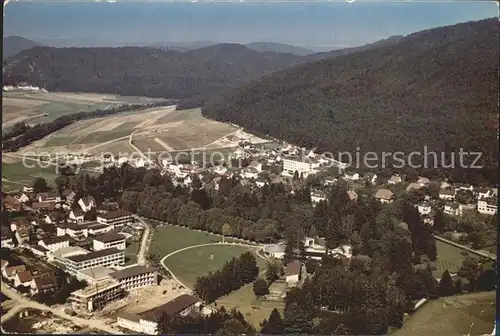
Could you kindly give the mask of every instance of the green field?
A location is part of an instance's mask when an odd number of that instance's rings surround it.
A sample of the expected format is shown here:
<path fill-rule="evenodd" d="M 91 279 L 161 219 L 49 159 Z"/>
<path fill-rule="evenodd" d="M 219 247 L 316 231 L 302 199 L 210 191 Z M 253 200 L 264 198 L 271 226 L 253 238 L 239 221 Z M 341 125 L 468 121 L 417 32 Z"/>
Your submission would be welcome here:
<path fill-rule="evenodd" d="M 228 310 L 235 308 L 243 314 L 246 320 L 250 322 L 255 327 L 259 329 L 260 328 L 260 324 L 264 319 L 268 319 L 273 309 L 276 308 L 283 315 L 284 303 L 282 300 L 278 301 L 270 301 L 257 299 L 253 291 L 253 284 L 248 284 L 227 295 L 220 298 L 216 301 L 218 307 L 224 306 Z"/>
<path fill-rule="evenodd" d="M 206 275 L 211 271 L 213 272 L 222 268 L 223 265 L 234 257 L 237 257 L 248 251 L 255 251 L 255 248 L 251 248 L 237 245 L 212 245 L 193 248 L 175 254 L 165 260 L 164 263 L 177 278 L 188 286 L 192 288 L 198 276 Z M 260 259 L 258 261 L 261 266 L 266 264 L 264 260 Z"/>
<path fill-rule="evenodd" d="M 51 136 L 47 142 L 43 145 L 43 147 L 62 146 L 68 145 L 69 144 L 78 138 L 75 136 Z"/>
<path fill-rule="evenodd" d="M 149 250 L 152 253 L 162 258 L 170 253 L 185 247 L 210 243 L 214 243 L 222 241 L 222 237 L 218 235 L 192 230 L 187 228 L 171 226 L 164 226 L 155 229 L 152 238 L 151 244 Z M 226 241 L 230 241 L 228 238 Z"/>
<path fill-rule="evenodd" d="M 102 109 L 111 104 L 108 103 L 96 103 L 90 102 L 82 104 L 82 100 L 74 103 L 64 102 L 49 102 L 45 104 L 33 108 L 34 114 L 48 113 L 48 116 L 34 118 L 29 121 L 32 123 L 40 123 L 49 122 L 61 116 L 79 112 L 85 112 L 94 111 L 98 109 Z"/>
<path fill-rule="evenodd" d="M 132 242 L 126 247 L 125 255 L 126 261 L 126 265 L 131 265 L 137 263 L 137 254 L 140 242 L 134 242 L 136 241 Z"/>
<path fill-rule="evenodd" d="M 98 143 L 102 142 L 106 142 L 112 140 L 130 135 L 131 130 L 123 129 L 120 128 L 119 130 L 115 130 L 103 132 L 94 132 L 84 137 L 79 138 L 79 139 L 73 143 L 75 144 Z"/>
<path fill-rule="evenodd" d="M 436 239 L 437 257 L 436 265 L 437 269 L 433 273 L 434 277 L 440 278 L 445 270 L 447 270 L 451 273 L 456 273 L 460 267 L 462 263 L 466 258 L 466 256 L 462 254 L 464 250 L 437 240 Z"/>
<path fill-rule="evenodd" d="M 36 177 L 41 177 L 46 179 L 47 183 L 52 184 L 56 176 L 55 166 L 51 166 L 46 168 L 41 168 L 37 162 L 33 161 L 27 161 L 28 164 L 34 166 L 33 168 L 25 167 L 22 162 L 14 163 L 2 163 L 2 177 L 8 180 L 13 182 L 17 182 L 21 183 L 25 185 L 31 185 Z"/>

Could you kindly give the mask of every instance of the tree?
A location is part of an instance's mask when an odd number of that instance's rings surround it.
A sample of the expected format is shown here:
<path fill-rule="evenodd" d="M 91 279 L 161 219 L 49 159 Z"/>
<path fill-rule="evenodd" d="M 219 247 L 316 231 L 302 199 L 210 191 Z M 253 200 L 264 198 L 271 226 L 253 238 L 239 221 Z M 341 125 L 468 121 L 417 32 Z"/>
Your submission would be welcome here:
<path fill-rule="evenodd" d="M 320 262 L 317 260 L 310 258 L 308 258 L 305 264 L 307 273 L 312 274 L 317 270 L 320 265 Z"/>
<path fill-rule="evenodd" d="M 458 279 L 454 284 L 454 293 L 457 294 L 462 294 L 463 290 L 463 285 L 461 279 Z"/>
<path fill-rule="evenodd" d="M 470 290 L 474 290 L 476 285 L 476 282 L 480 273 L 480 265 L 477 259 L 469 257 L 463 261 L 463 262 L 460 268 L 457 273 L 460 276 L 465 278 L 469 280 L 469 286 Z"/>
<path fill-rule="evenodd" d="M 270 293 L 269 292 L 268 286 L 266 280 L 262 279 L 258 279 L 254 282 L 253 287 L 254 294 L 258 297 L 261 297 Z"/>
<path fill-rule="evenodd" d="M 280 278 L 282 269 L 281 265 L 276 262 L 268 262 L 267 268 L 266 271 L 266 280 L 270 283 L 274 282 Z"/>
<path fill-rule="evenodd" d="M 274 308 L 271 313 L 268 320 L 264 320 L 261 324 L 261 334 L 268 335 L 279 335 L 283 334 L 284 330 L 284 325 L 283 320 L 280 314 L 276 308 Z"/>
<path fill-rule="evenodd" d="M 445 270 L 441 278 L 439 283 L 439 287 L 440 295 L 443 296 L 449 296 L 454 294 L 455 290 L 453 282 L 450 274 L 448 270 Z"/>
<path fill-rule="evenodd" d="M 233 319 L 226 320 L 223 324 L 223 326 L 213 335 L 218 336 L 229 336 L 249 334 L 253 334 L 248 326 L 246 326 L 240 321 L 238 319 L 232 318 Z"/>
<path fill-rule="evenodd" d="M 39 177 L 35 179 L 33 183 L 33 188 L 35 193 L 44 192 L 48 190 L 48 188 L 46 180 L 42 178 Z"/>

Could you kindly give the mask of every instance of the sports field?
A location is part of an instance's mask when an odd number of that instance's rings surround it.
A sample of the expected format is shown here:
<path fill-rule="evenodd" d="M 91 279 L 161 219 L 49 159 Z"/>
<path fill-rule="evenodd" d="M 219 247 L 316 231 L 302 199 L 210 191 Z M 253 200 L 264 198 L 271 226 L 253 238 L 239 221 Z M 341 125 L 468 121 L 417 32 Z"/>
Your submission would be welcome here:
<path fill-rule="evenodd" d="M 22 188 L 21 184 L 27 186 L 32 186 L 33 180 L 37 177 L 41 177 L 45 179 L 47 183 L 52 184 L 56 176 L 56 171 L 54 165 L 46 168 L 42 168 L 35 162 L 28 162 L 29 164 L 33 164 L 34 167 L 31 168 L 26 166 L 20 160 L 19 162 L 11 163 L 2 162 L 2 178 L 4 182 L 11 182 L 7 185 L 13 189 L 19 189 L 14 186 L 18 183 L 21 190 Z"/>
<path fill-rule="evenodd" d="M 196 281 L 197 277 L 202 276 L 220 269 L 223 265 L 234 257 L 238 257 L 242 254 L 248 251 L 255 251 L 255 248 L 236 245 L 224 245 L 212 245 L 193 248 L 182 251 L 171 256 L 163 262 L 179 280 L 188 286 L 192 288 Z M 265 265 L 265 261 L 261 259 L 257 259 L 258 263 L 261 267 Z"/>
<path fill-rule="evenodd" d="M 451 273 L 456 273 L 459 269 L 465 259 L 467 254 L 461 249 L 438 240 L 436 240 L 437 255 L 437 259 L 436 264 L 437 269 L 433 271 L 433 276 L 440 279 L 444 271 L 447 270 Z"/>

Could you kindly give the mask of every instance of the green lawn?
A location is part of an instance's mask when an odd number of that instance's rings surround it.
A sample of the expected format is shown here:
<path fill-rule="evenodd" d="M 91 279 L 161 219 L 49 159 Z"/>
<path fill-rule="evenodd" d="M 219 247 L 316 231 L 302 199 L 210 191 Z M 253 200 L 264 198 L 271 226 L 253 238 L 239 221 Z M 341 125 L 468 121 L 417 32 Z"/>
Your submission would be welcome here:
<path fill-rule="evenodd" d="M 462 263 L 466 258 L 466 256 L 462 254 L 464 250 L 437 240 L 436 239 L 437 255 L 437 259 L 436 264 L 437 270 L 433 271 L 433 275 L 438 278 L 440 278 L 445 270 L 447 270 L 451 273 L 456 273 L 460 267 Z"/>
<path fill-rule="evenodd" d="M 27 164 L 35 166 L 31 168 L 24 166 L 22 162 L 16 163 L 2 163 L 2 178 L 8 179 L 8 180 L 22 183 L 26 185 L 31 185 L 36 177 L 41 177 L 47 180 L 50 185 L 56 177 L 56 166 L 50 166 L 46 168 L 41 168 L 38 162 L 29 160 L 27 160 Z"/>
<path fill-rule="evenodd" d="M 234 257 L 237 257 L 248 251 L 255 251 L 255 249 L 247 247 L 235 245 L 214 245 L 212 246 L 204 246 L 186 250 L 173 255 L 165 260 L 165 264 L 176 276 L 182 282 L 192 288 L 195 282 L 197 277 L 202 276 L 222 268 L 223 265 Z"/>
<path fill-rule="evenodd" d="M 74 136 L 53 136 L 49 138 L 49 139 L 43 146 L 43 147 L 62 146 L 68 145 L 78 137 Z"/>
<path fill-rule="evenodd" d="M 149 250 L 150 252 L 155 254 L 162 258 L 166 255 L 179 249 L 189 246 L 218 242 L 222 241 L 222 237 L 217 235 L 192 230 L 187 228 L 171 226 L 164 226 L 155 229 Z"/>
<path fill-rule="evenodd" d="M 137 263 L 137 254 L 140 242 L 134 242 L 136 241 L 132 242 L 126 247 L 125 255 L 126 261 L 126 265 L 131 265 Z"/>

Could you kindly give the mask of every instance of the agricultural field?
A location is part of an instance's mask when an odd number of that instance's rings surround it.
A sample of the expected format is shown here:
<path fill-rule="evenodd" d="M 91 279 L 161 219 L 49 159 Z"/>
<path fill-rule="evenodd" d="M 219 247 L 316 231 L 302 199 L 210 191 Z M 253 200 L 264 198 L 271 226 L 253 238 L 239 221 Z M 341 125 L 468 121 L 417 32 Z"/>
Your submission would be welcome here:
<path fill-rule="evenodd" d="M 2 112 L 3 122 L 2 129 L 8 128 L 18 122 L 25 121 L 30 124 L 47 122 L 64 115 L 82 111 L 90 111 L 127 103 L 146 102 L 138 98 L 134 99 L 123 97 L 119 97 L 111 95 L 93 94 L 32 92 L 22 91 L 11 91 L 9 92 L 3 92 L 2 103 L 3 107 Z"/>
<path fill-rule="evenodd" d="M 445 336 L 466 335 L 478 335 L 491 334 L 494 326 L 496 308 L 495 304 L 496 292 L 481 292 L 449 297 L 429 301 L 406 319 L 401 329 L 395 331 L 390 335 L 399 336 L 407 335 L 416 336 L 439 335 Z"/>
<path fill-rule="evenodd" d="M 12 190 L 22 189 L 22 185 L 29 186 L 27 185 L 32 185 L 33 181 L 36 177 L 41 177 L 45 179 L 50 186 L 53 182 L 56 176 L 56 170 L 54 166 L 43 168 L 34 161 L 28 163 L 33 165 L 32 168 L 25 166 L 22 161 L 10 163 L 3 161 L 2 164 L 2 184 L 4 188 L 7 187 Z"/>
<path fill-rule="evenodd" d="M 255 251 L 255 248 L 236 245 L 210 245 L 185 250 L 175 254 L 166 259 L 164 263 L 179 280 L 191 288 L 193 288 L 197 278 L 220 269 L 226 262 L 230 261 L 233 257 L 237 257 L 248 251 Z M 256 256 L 260 268 L 265 267 L 266 261 Z"/>

